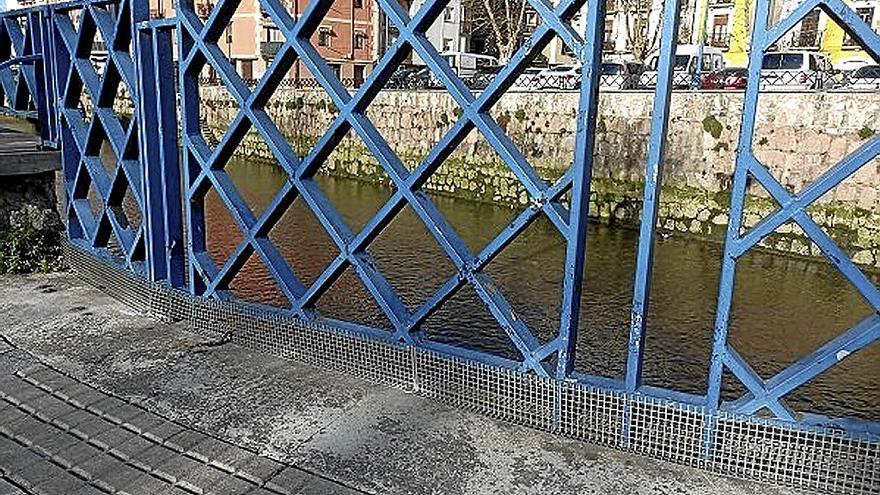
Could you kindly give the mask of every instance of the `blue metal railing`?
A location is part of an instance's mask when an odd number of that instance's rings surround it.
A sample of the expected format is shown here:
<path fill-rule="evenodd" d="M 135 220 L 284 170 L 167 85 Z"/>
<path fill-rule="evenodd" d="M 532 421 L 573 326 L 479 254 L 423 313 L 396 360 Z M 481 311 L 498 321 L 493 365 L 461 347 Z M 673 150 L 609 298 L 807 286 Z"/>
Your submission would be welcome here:
<path fill-rule="evenodd" d="M 791 195 L 758 161 L 752 150 L 763 53 L 814 8 L 820 8 L 876 58 L 880 58 L 880 37 L 840 0 L 808 0 L 783 21 L 769 27 L 770 0 L 758 0 L 727 236 L 725 245 L 707 395 L 697 395 L 645 385 L 641 380 L 654 252 L 654 241 L 674 74 L 673 63 L 681 0 L 665 2 L 663 35 L 650 138 L 625 378 L 617 379 L 585 374 L 573 368 L 584 270 L 591 175 L 595 144 L 605 2 L 529 0 L 543 21 L 479 95 L 472 92 L 426 39 L 425 32 L 443 11 L 446 1 L 430 0 L 411 18 L 395 0 L 377 0 L 400 33 L 361 86 L 351 94 L 309 41 L 333 1 L 316 0 L 295 20 L 279 0 L 265 0 L 260 4 L 285 37 L 265 75 L 251 89 L 217 44 L 237 7 L 236 0 L 220 0 L 204 22 L 190 1 L 178 4 L 177 19 L 150 20 L 145 0 L 102 0 L 73 2 L 0 14 L 0 70 L 5 110 L 38 113 L 47 143 L 56 143 L 62 149 L 70 242 L 121 264 L 134 273 L 205 298 L 231 299 L 229 284 L 251 257 L 264 264 L 286 298 L 288 307 L 271 309 L 338 328 L 559 380 L 577 380 L 602 388 L 722 411 L 753 415 L 764 408 L 781 422 L 812 426 L 831 425 L 875 439 L 880 438 L 880 423 L 797 414 L 785 407 L 783 397 L 852 354 L 874 344 L 880 336 L 880 291 L 809 216 L 805 208 L 880 154 L 880 137 L 874 137 L 802 191 Z M 876 311 L 869 318 L 766 381 L 729 345 L 727 333 L 737 260 L 779 226 L 794 220 Z M 570 169 L 552 185 L 543 180 L 489 112 L 554 37 L 559 37 L 584 66 L 577 117 L 576 150 Z M 474 128 L 481 133 L 528 192 L 529 205 L 480 252 L 472 252 L 420 188 Z M 368 106 L 412 51 L 422 59 L 462 110 L 457 120 L 415 169 L 409 171 L 365 114 Z M 552 339 L 540 341 L 483 269 L 540 217 L 547 217 L 566 243 L 560 325 Z M 366 249 L 405 207 L 416 213 L 457 271 L 419 307 L 408 308 L 368 254 Z M 394 184 L 394 193 L 359 232 L 351 230 L 314 180 L 317 170 L 349 131 L 359 137 Z M 340 112 L 306 156 L 296 154 L 264 108 L 297 60 L 311 72 Z M 430 341 L 421 331 L 421 325 L 456 293 L 470 286 L 503 328 L 520 355 L 516 360 Z M 269 238 L 274 226 L 297 197 L 303 199 L 340 251 L 312 284 L 303 283 Z M 250 209 L 224 169 L 247 132 L 254 130 L 261 136 L 289 178 L 260 216 Z M 348 267 L 352 267 L 393 327 L 386 330 L 323 318 L 314 306 Z M 212 149 L 201 135 L 199 77 L 209 64 L 240 108 L 221 141 Z M 216 265 L 206 247 L 205 196 L 214 190 L 244 236 L 229 258 Z M 747 182 L 751 176 L 766 188 L 781 207 L 748 232 L 740 233 Z M 721 403 L 721 378 L 729 370 L 748 390 L 745 397 Z M 100 75 L 89 58 L 96 35 L 107 44 L 108 57 Z M 124 119 L 114 111 L 114 98 L 123 87 L 132 102 L 133 116 Z M 144 222 L 133 225 L 121 203 L 126 193 L 132 196 Z M 568 21 L 584 8 L 585 36 L 574 31 Z M 82 108 L 82 92 L 87 93 L 92 108 Z M 89 190 L 100 203 L 99 209 L 89 202 Z"/>

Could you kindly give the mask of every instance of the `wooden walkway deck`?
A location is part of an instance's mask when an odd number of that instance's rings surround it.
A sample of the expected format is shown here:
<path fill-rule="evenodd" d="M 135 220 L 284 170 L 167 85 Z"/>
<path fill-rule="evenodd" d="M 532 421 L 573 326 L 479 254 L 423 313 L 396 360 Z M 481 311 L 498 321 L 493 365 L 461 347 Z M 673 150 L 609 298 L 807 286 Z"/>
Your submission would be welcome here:
<path fill-rule="evenodd" d="M 1 119 L 0 124 L 0 176 L 27 175 L 55 171 L 60 169 L 60 153 L 56 151 L 48 151 L 41 148 L 42 141 L 39 135 L 34 132 L 28 123 L 9 119 Z"/>

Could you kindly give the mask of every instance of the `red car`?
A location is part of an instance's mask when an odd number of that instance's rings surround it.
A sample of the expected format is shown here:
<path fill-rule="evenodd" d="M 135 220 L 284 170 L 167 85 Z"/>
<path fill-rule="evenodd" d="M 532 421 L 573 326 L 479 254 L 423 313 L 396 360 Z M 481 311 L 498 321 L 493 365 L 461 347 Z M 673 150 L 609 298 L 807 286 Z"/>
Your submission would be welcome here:
<path fill-rule="evenodd" d="M 747 69 L 743 68 L 727 68 L 722 70 L 711 73 L 705 76 L 702 81 L 701 89 L 708 90 L 719 90 L 723 89 L 730 90 L 740 90 L 745 89 L 747 85 L 748 73 Z"/>

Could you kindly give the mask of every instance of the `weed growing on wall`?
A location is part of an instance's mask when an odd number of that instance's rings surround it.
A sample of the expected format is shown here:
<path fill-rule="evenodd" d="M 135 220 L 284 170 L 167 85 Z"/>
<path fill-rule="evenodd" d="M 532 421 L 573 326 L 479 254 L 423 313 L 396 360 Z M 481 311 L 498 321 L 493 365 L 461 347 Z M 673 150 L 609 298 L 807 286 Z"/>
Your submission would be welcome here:
<path fill-rule="evenodd" d="M 60 269 L 62 257 L 60 233 L 52 231 L 42 231 L 34 229 L 16 230 L 0 233 L 0 274 L 38 272 L 48 272 Z"/>

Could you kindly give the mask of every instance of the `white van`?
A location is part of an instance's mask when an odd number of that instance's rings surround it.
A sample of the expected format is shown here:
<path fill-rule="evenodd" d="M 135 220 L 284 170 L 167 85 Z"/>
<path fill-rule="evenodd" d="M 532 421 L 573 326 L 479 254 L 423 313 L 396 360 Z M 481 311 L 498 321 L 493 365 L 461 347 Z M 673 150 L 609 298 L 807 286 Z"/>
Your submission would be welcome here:
<path fill-rule="evenodd" d="M 492 56 L 486 55 L 463 52 L 444 52 L 440 54 L 449 64 L 460 77 L 470 77 L 480 73 L 484 73 L 490 69 L 498 65 L 498 59 Z"/>
<path fill-rule="evenodd" d="M 679 89 L 684 89 L 690 87 L 697 70 L 697 53 L 699 49 L 699 45 L 679 45 L 676 49 L 674 60 L 673 87 Z M 701 74 L 706 74 L 719 71 L 725 68 L 722 49 L 704 45 L 702 63 L 700 68 Z M 647 58 L 647 70 L 640 75 L 639 86 L 646 89 L 655 88 L 657 83 L 659 53 L 655 53 Z"/>
<path fill-rule="evenodd" d="M 819 52 L 799 51 L 779 51 L 766 53 L 763 57 L 761 75 L 761 88 L 769 90 L 794 91 L 801 90 L 815 90 L 833 87 L 834 83 L 833 79 L 834 71 L 827 55 Z"/>

